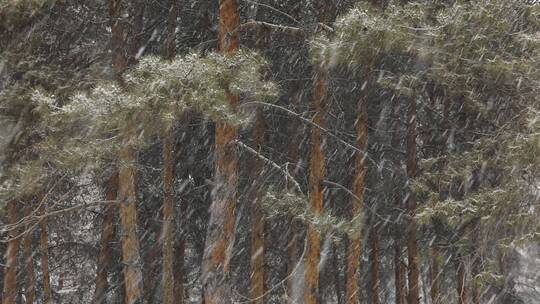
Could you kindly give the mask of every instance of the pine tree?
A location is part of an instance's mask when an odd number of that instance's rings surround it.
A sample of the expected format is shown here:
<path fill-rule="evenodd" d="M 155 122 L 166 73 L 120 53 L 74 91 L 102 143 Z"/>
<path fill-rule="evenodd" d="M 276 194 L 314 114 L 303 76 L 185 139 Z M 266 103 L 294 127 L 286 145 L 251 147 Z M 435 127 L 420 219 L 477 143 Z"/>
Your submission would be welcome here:
<path fill-rule="evenodd" d="M 95 282 L 95 289 L 92 302 L 94 304 L 101 304 L 106 303 L 107 293 L 109 287 L 108 280 L 109 267 L 112 265 L 112 250 L 111 245 L 114 235 L 114 222 L 118 209 L 113 204 L 108 204 L 103 208 L 104 214 L 102 225 L 99 247 L 99 252 L 97 266 L 97 270 Z M 104 188 L 106 192 L 105 195 L 107 202 L 115 201 L 117 197 L 118 183 L 118 177 L 116 173 L 114 173 L 108 180 Z"/>
<path fill-rule="evenodd" d="M 166 132 L 163 145 L 163 190 L 164 194 L 163 203 L 163 225 L 162 229 L 163 241 L 163 250 L 162 275 L 163 291 L 162 302 L 165 304 L 174 304 L 174 289 L 175 285 L 174 266 L 174 240 L 173 236 L 174 224 L 174 213 L 173 190 L 175 171 L 175 165 L 173 153 L 174 137 L 174 129 L 172 125 Z M 170 0 L 167 22 L 167 36 L 165 43 L 166 57 L 172 59 L 176 54 L 175 39 L 177 11 L 178 9 L 176 0 Z"/>
<path fill-rule="evenodd" d="M 202 275 L 204 283 L 204 304 L 232 303 L 232 298 L 229 274 L 231 253 L 234 241 L 235 209 L 238 181 L 238 164 L 235 153 L 234 142 L 236 135 L 236 128 L 231 124 L 224 122 L 218 122 L 216 126 L 215 159 L 215 185 L 213 201 L 210 210 L 210 216 L 203 263 Z M 219 51 L 226 55 L 232 55 L 237 51 L 239 44 L 239 36 L 237 30 L 239 23 L 239 8 L 236 0 L 219 0 L 219 30 L 218 39 Z M 238 96 L 228 92 L 227 97 L 231 106 L 236 107 L 238 103 Z"/>

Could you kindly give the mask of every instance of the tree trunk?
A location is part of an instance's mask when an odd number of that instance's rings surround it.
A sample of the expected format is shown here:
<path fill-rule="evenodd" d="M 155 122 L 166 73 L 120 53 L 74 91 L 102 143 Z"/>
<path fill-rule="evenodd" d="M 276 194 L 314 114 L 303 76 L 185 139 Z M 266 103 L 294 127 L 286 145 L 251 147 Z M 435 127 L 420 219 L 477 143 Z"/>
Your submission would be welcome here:
<path fill-rule="evenodd" d="M 322 214 L 323 210 L 323 183 L 325 171 L 325 162 L 323 140 L 320 128 L 313 127 L 311 131 L 311 145 L 310 164 L 309 187 L 309 193 L 312 211 L 317 214 Z M 309 224 L 307 230 L 307 245 L 305 261 L 305 272 L 304 299 L 306 304 L 316 304 L 320 302 L 319 287 L 319 268 L 321 244 L 320 236 L 313 224 Z M 321 67 L 317 67 L 315 77 L 315 87 L 313 108 L 315 115 L 312 122 L 322 127 L 325 127 L 325 113 L 324 100 L 326 96 L 327 84 L 326 85 L 327 77 L 326 73 Z"/>
<path fill-rule="evenodd" d="M 408 268 L 408 283 L 409 287 L 408 304 L 419 304 L 419 277 L 418 258 L 416 232 L 416 221 L 415 217 L 416 211 L 416 197 L 415 193 L 411 191 L 409 184 L 409 191 L 407 201 L 407 210 L 408 220 L 406 232 L 407 238 Z M 407 125 L 406 148 L 406 155 L 407 159 L 406 164 L 408 182 L 410 184 L 415 177 L 416 179 L 417 171 L 416 142 L 417 133 L 416 126 L 416 99 L 408 97 Z"/>
<path fill-rule="evenodd" d="M 431 275 L 431 284 L 430 293 L 432 304 L 440 304 L 440 296 L 439 292 L 440 288 L 440 271 L 439 267 L 440 255 L 439 249 L 436 245 L 432 245 L 430 249 L 431 263 L 431 270 L 430 268 Z"/>
<path fill-rule="evenodd" d="M 132 304 L 139 303 L 141 298 L 142 275 L 138 236 L 137 231 L 136 180 L 135 182 L 136 168 L 135 164 L 137 160 L 136 151 L 130 146 L 129 134 L 122 134 L 126 137 L 126 142 L 119 154 L 119 159 L 122 164 L 119 169 L 118 188 L 118 196 L 120 213 L 122 256 L 124 267 L 124 281 L 126 292 L 126 304 Z M 117 80 L 122 83 L 122 74 L 125 70 L 127 66 L 127 55 L 123 24 L 121 20 L 121 0 L 109 0 L 109 14 L 111 22 L 113 60 L 112 64 Z"/>
<path fill-rule="evenodd" d="M 163 259 L 162 278 L 163 290 L 162 303 L 167 304 L 173 304 L 174 298 L 174 242 L 173 238 L 174 220 L 173 188 L 175 167 L 173 153 L 173 130 L 172 127 L 168 130 L 164 140 L 163 151 L 164 164 L 163 173 L 164 196 L 163 207 L 163 227 L 162 231 L 163 239 Z"/>
<path fill-rule="evenodd" d="M 295 291 L 297 283 L 295 279 L 297 274 L 294 272 L 297 268 L 298 258 L 298 239 L 299 229 L 298 224 L 294 216 L 290 215 L 288 217 L 288 225 L 289 229 L 288 233 L 287 248 L 287 300 L 289 304 L 295 304 L 298 300 Z M 291 134 L 288 153 L 290 165 L 292 163 L 292 173 L 290 173 L 293 178 L 296 178 L 298 170 L 298 166 L 300 145 L 300 133 L 298 130 L 300 126 L 297 120 L 290 120 L 288 128 L 288 134 Z M 299 108 L 301 97 L 301 93 L 294 93 L 291 99 L 292 110 L 296 112 Z M 291 191 L 293 183 L 292 181 L 287 181 L 287 187 L 288 191 Z"/>
<path fill-rule="evenodd" d="M 5 255 L 4 282 L 3 289 L 2 304 L 15 304 L 18 292 L 17 287 L 17 261 L 20 244 L 20 238 L 18 237 L 19 229 L 10 230 L 8 234 L 9 239 Z M 7 203 L 6 210 L 8 220 L 10 225 L 16 224 L 19 220 L 18 207 L 16 201 L 12 200 Z"/>
<path fill-rule="evenodd" d="M 123 163 L 119 170 L 119 184 L 118 199 L 120 203 L 121 237 L 122 251 L 122 255 L 124 266 L 124 276 L 126 292 L 126 304 L 131 304 L 140 303 L 142 292 L 142 279 L 141 262 L 137 229 L 136 183 L 135 179 L 136 171 L 135 163 L 137 158 L 135 150 L 128 145 L 120 151 L 120 159 Z"/>
<path fill-rule="evenodd" d="M 163 252 L 162 281 L 163 287 L 162 304 L 174 304 L 174 288 L 175 284 L 174 269 L 174 241 L 173 237 L 174 221 L 173 184 L 174 186 L 175 166 L 173 153 L 174 137 L 174 130 L 171 125 L 165 136 L 163 147 L 163 189 L 164 193 L 163 208 L 163 226 L 162 230 L 163 240 Z M 177 0 L 170 0 L 167 19 L 167 35 L 164 48 L 168 59 L 172 59 L 176 53 L 175 40 L 177 9 Z"/>
<path fill-rule="evenodd" d="M 175 304 L 184 304 L 184 270 L 185 248 L 185 242 L 187 214 L 187 200 L 183 199 L 180 208 L 180 213 L 179 217 L 180 227 L 182 227 L 182 231 L 178 235 L 175 246 L 175 260 L 174 287 L 174 292 Z"/>
<path fill-rule="evenodd" d="M 405 267 L 402 260 L 402 247 L 400 243 L 398 238 L 396 237 L 394 248 L 394 260 L 395 282 L 395 292 L 396 304 L 406 304 L 405 279 Z"/>
<path fill-rule="evenodd" d="M 351 304 L 355 304 L 359 303 L 360 289 L 360 276 L 359 272 L 361 251 L 361 243 L 362 231 L 355 231 L 353 235 L 349 235 L 349 241 L 347 254 L 346 303 Z M 365 186 L 365 178 L 366 172 L 365 159 L 366 155 L 358 152 L 355 157 L 355 173 L 353 181 L 353 191 L 355 196 L 351 202 L 351 208 L 352 218 L 358 221 L 357 217 L 362 216 L 364 200 Z M 368 132 L 367 93 L 365 88 L 361 93 L 357 108 L 356 135 L 356 143 L 358 148 L 367 153 L 368 143 Z M 369 68 L 365 74 L 364 82 L 367 82 L 370 72 Z"/>
<path fill-rule="evenodd" d="M 32 244 L 33 240 L 33 230 L 27 230 L 23 243 L 24 256 L 25 270 L 25 295 L 27 303 L 34 303 L 36 290 L 35 285 L 35 280 L 34 261 Z M 32 205 L 29 201 L 25 208 L 25 217 L 30 218 L 32 211 Z M 25 225 L 26 229 L 30 229 L 31 225 Z"/>
<path fill-rule="evenodd" d="M 43 304 L 52 304 L 52 293 L 50 281 L 49 264 L 48 244 L 47 225 L 47 220 L 48 219 L 44 218 L 39 221 L 40 235 L 41 263 L 41 267 L 43 280 Z M 38 212 L 40 216 L 45 215 L 46 205 L 45 196 L 41 193 L 38 198 L 38 204 L 41 204 Z"/>
<path fill-rule="evenodd" d="M 370 254 L 370 284 L 371 304 L 379 304 L 380 302 L 379 296 L 380 292 L 379 287 L 379 266 L 380 262 L 379 251 L 379 228 L 377 223 L 375 223 L 371 229 L 370 234 L 370 245 L 371 249 Z"/>
<path fill-rule="evenodd" d="M 95 290 L 92 302 L 94 304 L 102 304 L 106 303 L 106 297 L 109 286 L 108 283 L 108 271 L 111 264 L 111 254 L 112 256 L 111 244 L 114 234 L 114 220 L 117 208 L 114 205 L 108 204 L 104 207 L 104 217 L 102 225 L 102 229 L 100 243 L 100 250 L 98 259 L 97 272 L 95 285 Z M 118 187 L 118 176 L 116 172 L 109 179 L 106 186 L 106 201 L 112 201 L 116 200 Z"/>
<path fill-rule="evenodd" d="M 216 122 L 215 149 L 215 188 L 213 194 L 213 201 L 209 211 L 210 215 L 203 259 L 202 276 L 205 304 L 223 304 L 232 302 L 230 275 L 229 265 L 234 242 L 235 206 L 237 197 L 238 173 L 238 163 L 234 147 L 234 141 L 237 135 L 236 126 L 223 122 Z M 239 10 L 237 0 L 219 0 L 219 31 L 218 35 L 219 51 L 228 55 L 234 54 L 238 48 L 239 40 L 237 29 L 239 25 Z M 238 103 L 238 96 L 228 94 L 229 102 L 234 109 Z"/>
<path fill-rule="evenodd" d="M 262 180 L 264 173 L 264 162 L 258 158 L 254 158 L 251 170 L 253 177 L 252 186 L 253 201 L 251 205 L 251 222 L 252 224 L 251 235 L 251 298 L 253 303 L 257 304 L 261 304 L 265 303 L 266 284 L 265 283 L 265 255 L 266 251 L 265 244 L 265 232 L 266 222 L 263 211 L 261 209 L 260 202 L 262 191 Z M 266 125 L 262 109 L 263 108 L 257 107 L 256 112 L 253 134 L 255 147 L 260 154 L 265 141 Z M 258 29 L 256 43 L 256 47 L 262 54 L 267 46 L 270 35 L 270 30 L 263 26 Z"/>

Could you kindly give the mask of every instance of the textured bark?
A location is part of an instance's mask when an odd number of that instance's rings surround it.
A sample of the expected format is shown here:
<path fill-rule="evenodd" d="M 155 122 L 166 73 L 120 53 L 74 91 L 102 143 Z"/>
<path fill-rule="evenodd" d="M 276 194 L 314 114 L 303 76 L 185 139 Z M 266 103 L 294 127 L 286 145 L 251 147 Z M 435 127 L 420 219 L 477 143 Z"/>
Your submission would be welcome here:
<path fill-rule="evenodd" d="M 15 238 L 19 233 L 19 229 L 15 229 L 10 231 L 8 235 L 9 239 L 5 255 L 4 278 L 2 301 L 3 304 L 15 304 L 18 292 L 17 285 L 17 258 L 19 253 L 20 243 L 20 238 Z M 9 224 L 16 224 L 19 220 L 19 215 L 17 203 L 14 200 L 7 202 L 6 211 Z"/>
<path fill-rule="evenodd" d="M 171 126 L 165 136 L 163 147 L 163 187 L 164 192 L 163 209 L 163 226 L 162 230 L 163 236 L 163 248 L 162 281 L 163 287 L 162 304 L 174 304 L 174 288 L 175 284 L 174 267 L 174 241 L 173 237 L 174 221 L 173 184 L 174 186 L 175 166 L 173 153 L 174 137 L 174 131 Z M 170 0 L 167 18 L 167 36 L 165 40 L 165 47 L 166 57 L 170 59 L 176 55 L 175 39 L 177 10 L 177 0 Z"/>
<path fill-rule="evenodd" d="M 229 265 L 234 242 L 235 206 L 237 197 L 238 175 L 238 163 L 233 142 L 236 138 L 237 132 L 235 126 L 222 122 L 216 122 L 215 149 L 215 188 L 213 192 L 213 201 L 209 211 L 209 221 L 203 258 L 202 277 L 204 293 L 203 298 L 205 304 L 219 304 L 232 302 L 230 275 Z M 219 0 L 219 30 L 218 35 L 219 51 L 225 54 L 233 54 L 238 49 L 239 41 L 238 33 L 236 30 L 239 25 L 239 10 L 237 0 Z M 235 108 L 238 102 L 238 97 L 229 93 L 229 103 Z"/>
<path fill-rule="evenodd" d="M 95 290 L 92 302 L 94 304 L 102 304 L 106 303 L 106 299 L 107 291 L 109 287 L 108 282 L 108 271 L 111 264 L 111 257 L 112 255 L 111 244 L 114 234 L 114 220 L 117 209 L 114 205 L 107 204 L 104 208 L 104 217 L 102 225 L 100 244 L 100 250 L 98 259 L 97 272 L 95 284 Z M 118 187 L 118 176 L 115 172 L 108 181 L 106 187 L 106 201 L 112 201 L 116 200 Z"/>
<path fill-rule="evenodd" d="M 357 231 L 354 235 L 349 235 L 349 242 L 347 254 L 347 269 L 346 273 L 347 277 L 346 290 L 346 303 L 351 304 L 355 304 L 359 303 L 360 274 L 359 273 L 361 250 L 361 231 Z M 355 157 L 355 170 L 353 182 L 353 191 L 356 197 L 351 200 L 351 208 L 352 218 L 361 216 L 363 208 L 365 188 L 365 177 L 366 173 L 365 158 L 365 154 L 357 153 Z M 356 146 L 363 151 L 367 151 L 368 143 L 368 125 L 367 102 L 367 93 L 364 89 L 361 93 L 357 108 L 356 135 Z M 369 77 L 369 69 L 366 73 L 364 81 Z"/>
<path fill-rule="evenodd" d="M 122 250 L 122 256 L 124 267 L 123 271 L 124 275 L 126 294 L 126 304 L 131 304 L 140 303 L 142 291 L 142 279 L 141 262 L 137 229 L 137 214 L 136 191 L 136 179 L 135 181 L 136 169 L 135 164 L 137 159 L 135 151 L 128 144 L 120 151 L 120 158 L 123 163 L 119 169 L 119 180 L 118 199 L 120 203 L 121 240 Z"/>
<path fill-rule="evenodd" d="M 132 26 L 130 32 L 131 44 L 129 48 L 129 53 L 128 60 L 130 65 L 137 63 L 140 55 L 142 55 L 140 51 L 142 44 L 141 40 L 144 28 L 144 16 L 146 8 L 145 0 L 137 0 L 132 3 L 132 12 L 133 18 L 131 21 Z"/>
<path fill-rule="evenodd" d="M 35 283 L 35 273 L 34 264 L 32 243 L 33 239 L 33 231 L 28 231 L 24 237 L 23 244 L 24 255 L 25 273 L 25 295 L 27 303 L 34 303 L 35 297 L 36 288 Z M 32 206 L 29 202 L 25 207 L 25 217 L 30 217 L 32 210 Z M 30 225 L 26 225 L 26 229 L 30 229 Z"/>
<path fill-rule="evenodd" d="M 183 199 L 181 205 L 179 218 L 180 226 L 183 230 L 178 235 L 175 246 L 175 258 L 176 256 L 174 267 L 175 267 L 174 278 L 174 292 L 175 304 L 184 304 L 184 280 L 185 276 L 184 271 L 185 247 L 186 224 L 187 218 L 187 200 Z"/>
<path fill-rule="evenodd" d="M 371 249 L 370 254 L 370 287 L 369 285 L 370 292 L 371 304 L 379 304 L 380 302 L 379 296 L 380 292 L 379 287 L 380 287 L 379 268 L 380 263 L 379 248 L 380 247 L 379 240 L 379 229 L 376 223 L 371 229 L 369 239 L 370 237 L 370 245 Z"/>
<path fill-rule="evenodd" d="M 122 82 L 122 74 L 125 70 L 127 66 L 126 42 L 125 41 L 123 24 L 121 18 L 121 0 L 108 0 L 109 17 L 111 24 L 111 31 L 112 35 L 111 39 L 112 51 L 113 56 L 112 61 L 113 69 L 117 80 Z"/>
<path fill-rule="evenodd" d="M 163 209 L 163 226 L 162 230 L 163 240 L 163 249 L 162 280 L 163 288 L 162 303 L 167 304 L 172 304 L 174 300 L 174 242 L 173 238 L 174 220 L 173 188 L 175 167 L 173 153 L 173 130 L 172 128 L 168 130 L 164 140 L 163 151 L 163 157 L 164 161 L 163 170 L 163 187 L 164 192 Z"/>
<path fill-rule="evenodd" d="M 416 222 L 415 218 L 416 210 L 416 194 L 409 189 L 407 201 L 407 211 L 408 219 L 406 232 L 407 238 L 408 268 L 408 283 L 409 289 L 408 300 L 408 304 L 419 304 L 419 277 L 418 258 L 416 232 Z M 416 139 L 417 135 L 416 124 L 416 102 L 414 98 L 408 98 L 407 123 L 406 148 L 406 161 L 407 177 L 410 184 L 417 174 Z"/>
<path fill-rule="evenodd" d="M 325 169 L 325 161 L 323 141 L 323 137 L 319 128 L 312 128 L 311 133 L 311 143 L 309 185 L 309 194 L 312 212 L 320 215 L 323 211 L 323 188 L 322 183 L 324 179 Z M 321 244 L 320 235 L 311 223 L 307 229 L 307 245 L 305 257 L 305 273 L 304 300 L 306 304 L 313 304 L 320 303 L 319 286 L 319 268 Z M 325 106 L 324 106 L 327 89 L 327 76 L 325 71 L 321 67 L 317 67 L 314 86 L 315 88 L 313 106 L 315 114 L 312 122 L 322 127 L 325 127 Z"/>
<path fill-rule="evenodd" d="M 405 278 L 406 274 L 405 266 L 402 260 L 402 247 L 400 243 L 396 237 L 396 241 L 394 245 L 394 260 L 395 282 L 395 294 L 396 304 L 406 304 Z"/>
<path fill-rule="evenodd" d="M 295 286 L 295 269 L 297 269 L 298 257 L 298 240 L 299 228 L 294 216 L 289 215 L 288 220 L 288 228 L 289 226 L 287 245 L 287 300 L 289 304 L 293 304 L 297 302 L 296 295 L 294 294 Z M 293 178 L 296 178 L 299 158 L 299 147 L 300 149 L 299 141 L 300 133 L 298 129 L 300 126 L 298 120 L 290 120 L 288 134 L 293 134 L 289 143 L 289 161 L 292 165 L 292 172 L 290 173 Z M 291 99 L 291 103 L 293 110 L 297 111 L 299 107 L 301 96 L 299 93 L 295 93 Z M 293 183 L 288 180 L 287 187 L 289 191 L 294 188 Z"/>
<path fill-rule="evenodd" d="M 430 271 L 431 275 L 431 284 L 430 293 L 431 299 L 433 304 L 440 304 L 440 296 L 439 292 L 440 288 L 440 266 L 439 268 L 440 254 L 439 249 L 436 245 L 432 245 L 430 249 L 431 265 Z"/>
<path fill-rule="evenodd" d="M 48 243 L 47 224 L 47 220 L 48 219 L 44 218 L 39 221 L 40 235 L 41 263 L 42 276 L 43 284 L 43 303 L 48 304 L 52 303 L 52 292 L 50 280 L 49 263 L 49 255 L 48 251 L 49 247 Z M 38 198 L 38 203 L 41 204 L 37 214 L 41 215 L 45 214 L 46 202 L 43 194 L 40 194 Z"/>
<path fill-rule="evenodd" d="M 265 255 L 266 251 L 265 244 L 265 232 L 266 222 L 263 212 L 259 203 L 261 198 L 262 190 L 262 176 L 264 173 L 264 163 L 259 157 L 253 158 L 253 164 L 250 171 L 253 172 L 252 187 L 253 201 L 251 205 L 251 222 L 252 224 L 251 235 L 251 298 L 253 303 L 260 304 L 265 303 L 266 284 L 265 283 Z M 254 144 L 260 154 L 265 141 L 266 124 L 262 109 L 259 106 L 256 113 L 253 132 Z M 270 29 L 266 27 L 260 27 L 257 32 L 256 47 L 262 54 L 268 45 L 270 36 Z"/>
<path fill-rule="evenodd" d="M 137 232 L 136 180 L 135 182 L 136 169 L 135 164 L 137 160 L 136 152 L 130 145 L 129 134 L 123 134 L 127 139 L 123 149 L 119 152 L 119 159 L 122 164 L 119 169 L 118 180 L 118 195 L 120 214 L 122 257 L 124 267 L 123 271 L 124 277 L 126 304 L 132 304 L 139 303 L 141 299 L 142 276 L 139 243 Z M 117 80 L 122 84 L 122 74 L 125 70 L 127 66 L 127 55 L 123 24 L 121 20 L 121 0 L 109 0 L 108 3 L 111 22 L 113 60 L 112 64 Z"/>

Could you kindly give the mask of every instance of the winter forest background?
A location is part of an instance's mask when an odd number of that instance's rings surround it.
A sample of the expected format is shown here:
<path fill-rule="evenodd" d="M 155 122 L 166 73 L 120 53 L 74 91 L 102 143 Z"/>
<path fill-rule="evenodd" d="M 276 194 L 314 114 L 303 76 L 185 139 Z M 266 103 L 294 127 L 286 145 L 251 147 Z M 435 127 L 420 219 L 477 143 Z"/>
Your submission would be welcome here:
<path fill-rule="evenodd" d="M 0 0 L 0 277 L 3 304 L 28 303 L 194 303 L 215 304 L 238 303 L 320 303 L 473 304 L 540 303 L 540 4 L 533 0 L 477 0 L 372 1 L 348 0 Z"/>

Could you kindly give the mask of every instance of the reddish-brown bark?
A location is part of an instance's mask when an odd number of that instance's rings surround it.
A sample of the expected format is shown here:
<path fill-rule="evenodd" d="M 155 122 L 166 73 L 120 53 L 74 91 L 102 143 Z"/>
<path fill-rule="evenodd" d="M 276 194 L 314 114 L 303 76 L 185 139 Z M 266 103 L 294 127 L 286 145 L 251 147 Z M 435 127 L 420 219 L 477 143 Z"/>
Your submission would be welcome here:
<path fill-rule="evenodd" d="M 94 304 L 101 304 L 105 303 L 107 290 L 108 290 L 108 270 L 111 264 L 111 257 L 112 255 L 111 244 L 114 234 L 114 220 L 117 209 L 115 205 L 107 204 L 104 208 L 104 215 L 101 234 L 100 245 L 100 250 L 98 258 L 97 272 L 95 284 L 95 290 L 92 302 Z M 117 199 L 118 180 L 118 176 L 115 172 L 107 181 L 105 197 L 107 201 L 113 201 Z"/>
<path fill-rule="evenodd" d="M 49 261 L 49 252 L 48 254 L 49 247 L 48 243 L 47 222 L 47 217 L 41 219 L 39 223 L 40 233 L 41 265 L 43 285 L 43 303 L 48 304 L 52 303 L 52 292 L 50 280 Z M 46 206 L 47 205 L 46 198 L 42 193 L 38 197 L 38 204 L 40 204 L 40 208 L 38 209 L 38 213 L 41 217 L 45 214 Z"/>
<path fill-rule="evenodd" d="M 235 207 L 237 197 L 238 175 L 238 163 L 234 147 L 234 141 L 237 135 L 236 127 L 226 122 L 216 122 L 215 141 L 215 188 L 213 194 L 213 201 L 209 211 L 210 215 L 203 259 L 202 276 L 204 293 L 203 298 L 205 304 L 232 303 L 229 274 L 229 265 L 234 241 Z M 218 37 L 219 51 L 224 54 L 232 55 L 238 49 L 239 39 L 237 28 L 239 24 L 239 10 L 237 0 L 219 0 L 219 30 Z M 229 93 L 229 102 L 234 109 L 237 105 L 238 97 Z"/>
<path fill-rule="evenodd" d="M 311 131 L 310 175 L 309 176 L 309 193 L 312 213 L 320 214 L 323 212 L 323 183 L 325 171 L 325 159 L 322 133 L 320 129 L 314 127 Z M 320 302 L 319 293 L 319 265 L 320 259 L 321 241 L 319 233 L 313 225 L 309 224 L 307 230 L 307 245 L 305 257 L 305 264 L 304 300 L 306 304 L 316 304 Z M 313 108 L 315 115 L 312 122 L 324 128 L 325 125 L 325 106 L 324 106 L 327 88 L 327 75 L 323 68 L 317 67 L 314 86 L 315 90 L 314 95 Z"/>
<path fill-rule="evenodd" d="M 33 238 L 33 231 L 27 231 L 23 241 L 24 258 L 25 270 L 25 295 L 27 303 L 34 303 L 36 290 L 35 280 L 35 276 L 34 261 L 32 244 Z M 32 205 L 29 201 L 25 207 L 25 217 L 30 217 L 32 210 Z M 31 225 L 26 225 L 24 229 L 29 229 Z"/>

